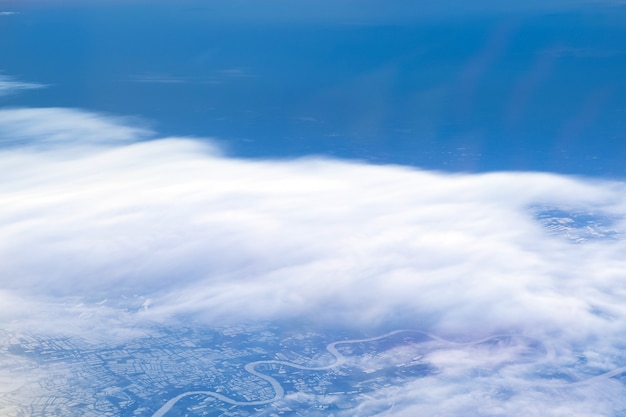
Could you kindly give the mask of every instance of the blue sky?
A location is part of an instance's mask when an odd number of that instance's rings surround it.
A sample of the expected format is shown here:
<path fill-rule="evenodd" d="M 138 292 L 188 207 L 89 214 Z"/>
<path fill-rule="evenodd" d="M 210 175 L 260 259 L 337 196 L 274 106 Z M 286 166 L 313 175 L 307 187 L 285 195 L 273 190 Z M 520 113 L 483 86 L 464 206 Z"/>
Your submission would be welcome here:
<path fill-rule="evenodd" d="M 49 88 L 1 98 L 3 106 L 71 107 L 141 118 L 163 133 L 216 137 L 231 155 L 248 157 L 289 157 L 316 154 L 453 171 L 529 170 L 623 178 L 626 98 L 626 64 L 624 6 L 616 2 L 527 2 L 514 8 L 487 1 L 460 7 L 400 1 L 383 6 L 376 2 L 299 2 L 297 7 L 287 1 L 249 2 L 120 3 L 103 1 L 88 5 L 43 2 L 9 3 L 3 8 L 24 13 L 2 17 L 2 72 L 21 81 L 44 84 Z"/>

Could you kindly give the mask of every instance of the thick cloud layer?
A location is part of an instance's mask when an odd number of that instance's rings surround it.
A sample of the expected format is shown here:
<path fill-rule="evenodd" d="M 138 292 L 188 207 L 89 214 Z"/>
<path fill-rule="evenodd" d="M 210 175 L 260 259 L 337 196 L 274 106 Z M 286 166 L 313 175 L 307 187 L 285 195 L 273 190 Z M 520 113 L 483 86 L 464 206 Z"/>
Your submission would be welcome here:
<path fill-rule="evenodd" d="M 403 319 L 452 331 L 517 328 L 565 331 L 575 325 L 578 336 L 623 329 L 624 240 L 592 241 L 579 245 L 549 233 L 533 219 L 531 206 L 580 207 L 618 216 L 626 211 L 624 183 L 601 183 L 538 173 L 502 173 L 475 175 L 452 175 L 391 166 L 377 166 L 329 160 L 255 161 L 226 158 L 199 140 L 168 138 L 120 146 L 114 143 L 143 135 L 143 131 L 94 114 L 60 109 L 25 109 L 0 111 L 2 137 L 30 137 L 30 145 L 7 149 L 0 154 L 2 202 L 0 219 L 3 289 L 38 304 L 42 298 L 54 302 L 71 298 L 89 302 L 139 297 L 151 306 L 140 314 L 153 317 L 193 312 L 207 319 L 305 317 L 367 323 Z M 37 144 L 50 141 L 50 137 L 64 137 L 59 146 L 41 149 Z M 85 148 L 85 143 L 102 142 L 106 136 L 113 145 Z"/>
<path fill-rule="evenodd" d="M 141 142 L 150 132 L 101 115 L 65 109 L 15 109 L 0 111 L 0 137 L 12 145 L 0 151 L 0 256 L 1 274 L 0 315 L 6 328 L 53 329 L 58 332 L 121 331 L 144 319 L 164 321 L 183 316 L 211 323 L 258 320 L 305 320 L 349 326 L 388 328 L 400 326 L 426 329 L 461 338 L 507 331 L 548 340 L 551 351 L 564 362 L 572 358 L 574 346 L 597 358 L 596 367 L 605 370 L 621 366 L 617 352 L 625 330 L 626 244 L 619 234 L 578 244 L 543 227 L 535 218 L 537 207 L 577 210 L 612 217 L 614 233 L 625 231 L 626 185 L 621 182 L 603 182 L 538 173 L 446 174 L 396 166 L 378 166 L 317 158 L 282 161 L 241 160 L 223 156 L 205 140 L 165 138 Z M 414 382 L 410 387 L 390 388 L 362 404 L 362 415 L 369 415 L 392 397 L 396 407 L 387 415 L 460 415 L 462 409 L 477 415 L 515 415 L 520 404 L 550 404 L 555 395 L 535 390 L 524 393 L 524 381 L 500 373 L 469 388 L 464 367 L 501 360 L 487 352 L 461 350 L 429 358 L 452 373 Z M 601 386 L 582 387 L 563 398 L 576 399 L 581 415 L 589 415 L 617 385 L 609 380 Z M 498 403 L 483 404 L 481 398 L 501 382 L 519 394 L 503 394 Z M 523 415 L 565 415 L 573 409 L 564 405 Z"/>

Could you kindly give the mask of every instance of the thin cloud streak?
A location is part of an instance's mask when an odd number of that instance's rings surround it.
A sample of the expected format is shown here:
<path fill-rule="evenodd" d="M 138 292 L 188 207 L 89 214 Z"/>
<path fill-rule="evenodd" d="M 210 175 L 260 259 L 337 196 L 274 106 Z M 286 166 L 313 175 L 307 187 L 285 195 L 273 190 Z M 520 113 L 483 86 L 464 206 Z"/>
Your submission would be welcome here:
<path fill-rule="evenodd" d="M 11 146 L 37 148 L 45 148 L 65 146 L 64 152 L 70 154 L 77 149 L 100 144 L 106 144 L 111 145 L 117 142 L 131 142 L 148 138 L 153 135 L 149 128 L 140 125 L 140 121 L 135 121 L 136 126 L 129 125 L 130 119 L 118 118 L 113 117 L 105 118 L 98 114 L 61 108 L 27 109 L 16 108 L 0 110 L 0 146 L 5 147 Z"/>
<path fill-rule="evenodd" d="M 149 72 L 129 77 L 126 81 L 140 83 L 173 85 L 194 84 L 200 85 L 207 84 L 220 84 L 231 81 L 257 77 L 244 68 L 232 68 L 212 72 L 204 76 L 181 76 L 162 73 L 155 73 Z"/>
<path fill-rule="evenodd" d="M 31 90 L 45 88 L 47 87 L 47 85 L 35 83 L 26 82 L 18 81 L 11 77 L 0 74 L 0 97 L 2 96 L 19 93 L 25 90 Z M 7 14 L 14 14 L 8 12 L 4 12 L 5 16 Z"/>

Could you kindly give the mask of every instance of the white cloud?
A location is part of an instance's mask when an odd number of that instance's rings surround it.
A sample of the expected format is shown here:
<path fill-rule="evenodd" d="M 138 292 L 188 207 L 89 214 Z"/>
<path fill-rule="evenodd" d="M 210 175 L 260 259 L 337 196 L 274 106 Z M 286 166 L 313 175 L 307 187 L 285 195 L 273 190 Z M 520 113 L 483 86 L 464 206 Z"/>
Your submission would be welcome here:
<path fill-rule="evenodd" d="M 546 174 L 502 173 L 476 175 L 451 175 L 390 166 L 375 166 L 320 159 L 286 161 L 246 161 L 223 157 L 201 142 L 184 139 L 167 139 L 112 147 L 71 156 L 73 144 L 132 139 L 145 132 L 93 114 L 61 109 L 22 109 L 0 111 L 2 138 L 29 137 L 33 143 L 62 141 L 64 147 L 35 150 L 32 146 L 6 149 L 1 156 L 3 201 L 0 220 L 4 242 L 0 247 L 5 273 L 14 278 L 5 287 L 25 294 L 107 298 L 138 293 L 153 298 L 149 314 L 192 311 L 209 317 L 241 316 L 273 318 L 289 315 L 319 315 L 365 322 L 386 320 L 402 313 L 405 320 L 431 318 L 430 324 L 451 331 L 481 331 L 522 326 L 565 330 L 574 323 L 588 332 L 622 328 L 621 275 L 624 270 L 623 240 L 576 245 L 546 233 L 533 218 L 528 206 L 541 203 L 557 206 L 593 206 L 610 213 L 624 213 L 624 183 L 596 183 Z M 607 312 L 612 321 L 591 312 L 594 305 Z"/>
<path fill-rule="evenodd" d="M 129 119 L 113 118 L 105 118 L 97 114 L 60 108 L 30 109 L 21 109 L 5 109 L 0 112 L 0 146 L 26 146 L 44 148 L 65 144 L 64 153 L 70 154 L 77 149 L 88 147 L 134 141 L 151 136 L 152 132 L 147 128 L 139 126 L 129 126 Z"/>
<path fill-rule="evenodd" d="M 341 416 L 374 416 L 405 417 L 421 415 L 454 416 L 487 416 L 516 417 L 520 416 L 547 417 L 568 417 L 611 416 L 615 415 L 615 409 L 624 409 L 626 403 L 623 399 L 623 388 L 618 381 L 609 381 L 605 384 L 574 390 L 537 390 L 530 386 L 511 386 L 510 380 L 503 378 L 469 378 L 453 380 L 437 377 L 428 377 L 419 379 L 401 387 L 386 387 L 375 393 L 373 397 L 365 399 L 356 410 L 352 410 Z"/>
<path fill-rule="evenodd" d="M 205 142 L 180 137 L 140 142 L 150 133 L 119 119 L 68 109 L 13 109 L 0 111 L 0 136 L 4 142 L 20 144 L 0 150 L 0 259 L 2 278 L 0 315 L 6 328 L 54 328 L 58 331 L 124 333 L 139 320 L 162 320 L 189 314 L 210 324 L 241 320 L 307 320 L 368 328 L 401 326 L 427 329 L 461 340 L 505 331 L 543 340 L 548 350 L 547 360 L 557 364 L 572 360 L 574 347 L 586 351 L 600 371 L 622 366 L 616 348 L 626 329 L 625 239 L 599 240 L 578 244 L 545 230 L 533 216 L 536 205 L 593 210 L 618 218 L 612 228 L 625 231 L 626 184 L 537 173 L 443 174 L 396 166 L 378 166 L 317 158 L 286 161 L 253 161 L 225 157 Z M 621 385 L 612 379 L 564 393 L 555 400 L 554 390 L 527 389 L 526 368 L 516 368 L 510 359 L 523 354 L 517 345 L 501 351 L 448 349 L 426 357 L 446 372 L 411 383 L 401 389 L 391 388 L 362 403 L 361 415 L 371 415 L 391 399 L 396 402 L 389 415 L 487 415 L 608 415 L 606 410 L 621 406 Z M 482 366 L 497 370 L 475 383 L 467 384 L 466 370 Z M 513 394 L 501 394 L 502 387 L 511 387 Z M 611 403 L 601 402 L 617 392 Z"/>
<path fill-rule="evenodd" d="M 10 77 L 0 74 L 0 96 L 18 93 L 24 90 L 28 90 L 44 88 L 47 86 L 43 84 L 24 82 L 18 81 Z M 9 12 L 4 12 L 4 14 L 14 14 Z"/>

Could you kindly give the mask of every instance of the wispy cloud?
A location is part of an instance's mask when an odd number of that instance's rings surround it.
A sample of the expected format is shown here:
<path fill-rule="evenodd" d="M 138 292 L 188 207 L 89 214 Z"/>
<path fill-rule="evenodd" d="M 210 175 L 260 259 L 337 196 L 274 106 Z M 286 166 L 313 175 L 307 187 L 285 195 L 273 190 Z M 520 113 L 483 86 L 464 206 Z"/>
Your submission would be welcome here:
<path fill-rule="evenodd" d="M 0 96 L 18 93 L 25 90 L 30 90 L 43 88 L 48 87 L 43 84 L 24 82 L 16 80 L 14 78 L 0 74 Z"/>
<path fill-rule="evenodd" d="M 227 69 L 215 71 L 203 76 L 187 76 L 147 72 L 129 77 L 126 81 L 142 83 L 165 84 L 221 84 L 225 82 L 239 79 L 252 78 L 255 76 L 246 69 L 238 68 Z"/>
<path fill-rule="evenodd" d="M 626 55 L 626 50 L 614 49 L 581 48 L 575 47 L 558 47 L 554 48 L 548 49 L 541 54 L 543 54 L 560 58 L 566 57 L 583 58 L 608 58 L 618 56 Z"/>
<path fill-rule="evenodd" d="M 78 147 L 119 143 L 139 140 L 150 136 L 152 132 L 137 121 L 134 126 L 123 123 L 129 121 L 121 118 L 104 117 L 98 114 L 61 108 L 30 109 L 21 109 L 7 109 L 0 111 L 0 147 L 15 146 L 47 147 L 51 146 L 70 145 L 69 151 Z"/>
<path fill-rule="evenodd" d="M 166 74 L 150 73 L 144 73 L 146 74 L 137 75 L 129 78 L 129 81 L 143 83 L 148 83 L 171 84 L 178 84 L 185 83 L 189 81 L 189 79 L 184 77 L 179 77 Z"/>
<path fill-rule="evenodd" d="M 619 351 L 626 329 L 625 293 L 626 241 L 619 236 L 626 228 L 626 183 L 602 182 L 542 173 L 447 174 L 395 166 L 377 166 L 316 158 L 285 161 L 249 161 L 222 156 L 208 141 L 176 138 L 143 141 L 146 132 L 129 121 L 75 110 L 53 109 L 0 110 L 0 131 L 3 138 L 30 137 L 29 141 L 0 151 L 0 207 L 1 321 L 6 328 L 48 329 L 57 332 L 110 333 L 148 319 L 165 323 L 182 316 L 209 324 L 256 320 L 299 320 L 364 328 L 418 327 L 461 340 L 505 332 L 541 340 L 547 350 L 541 366 L 564 366 L 584 351 L 594 374 L 622 366 Z M 375 397 L 363 398 L 357 415 L 576 415 L 610 415 L 610 411 L 624 408 L 622 383 L 608 378 L 594 385 L 558 390 L 558 402 L 549 388 L 537 388 L 532 366 L 513 362 L 525 355 L 522 343 L 506 343 L 496 351 L 488 345 L 448 348 L 423 356 L 441 369 L 441 373 L 380 390 Z M 610 217 L 615 239 L 587 239 L 583 245 L 549 229 L 537 216 L 537 207 L 546 207 L 552 218 L 586 210 Z M 110 146 L 71 152 L 86 142 L 107 142 Z M 44 150 L 35 144 L 50 142 Z"/>
<path fill-rule="evenodd" d="M 218 71 L 218 75 L 219 74 L 224 77 L 231 78 L 248 78 L 255 77 L 248 70 L 240 68 L 233 68 L 231 69 L 226 69 Z"/>
<path fill-rule="evenodd" d="M 587 0 L 583 3 L 585 4 L 592 5 L 603 5 L 611 7 L 621 7 L 626 5 L 626 0 Z"/>

